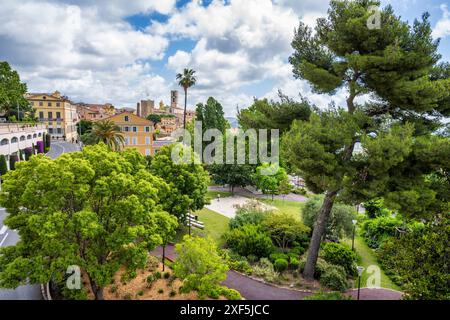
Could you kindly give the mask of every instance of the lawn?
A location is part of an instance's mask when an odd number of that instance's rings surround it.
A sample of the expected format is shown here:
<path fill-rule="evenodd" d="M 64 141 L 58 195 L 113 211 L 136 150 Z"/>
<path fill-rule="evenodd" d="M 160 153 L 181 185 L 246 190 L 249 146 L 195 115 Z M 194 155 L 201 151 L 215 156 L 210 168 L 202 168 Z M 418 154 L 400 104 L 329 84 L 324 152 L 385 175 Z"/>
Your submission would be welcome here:
<path fill-rule="evenodd" d="M 204 222 L 205 227 L 204 231 L 196 228 L 192 228 L 191 231 L 193 235 L 202 236 L 211 236 L 216 242 L 220 247 L 224 244 L 222 236 L 228 229 L 229 218 L 219 214 L 206 208 L 204 208 L 195 213 L 198 217 L 199 221 Z M 182 241 L 184 235 L 188 234 L 188 227 L 182 227 L 181 231 L 178 232 L 174 241 L 177 243 Z"/>
<path fill-rule="evenodd" d="M 273 200 L 273 201 L 269 199 L 257 199 L 260 201 L 277 208 L 281 211 L 279 212 L 285 212 L 290 214 L 301 219 L 301 213 L 304 206 L 304 203 L 278 199 Z"/>
<path fill-rule="evenodd" d="M 361 282 L 361 287 L 366 287 L 367 280 L 370 275 L 366 272 L 367 268 L 371 265 L 377 265 L 379 268 L 379 265 L 373 252 L 371 248 L 369 248 L 361 237 L 355 237 L 355 247 L 356 251 L 360 257 L 360 261 L 358 261 L 358 265 L 364 266 L 365 270 L 362 275 Z M 400 291 L 399 287 L 392 282 L 386 275 L 381 268 L 381 287 L 384 288 Z M 343 241 L 351 247 L 351 239 L 347 239 Z M 355 282 L 355 286 L 357 286 L 357 282 Z"/>
<path fill-rule="evenodd" d="M 212 190 L 208 190 L 207 194 L 206 195 L 208 198 L 213 199 L 217 198 L 217 197 L 219 194 L 221 198 L 226 197 L 228 197 L 232 195 L 231 192 L 219 191 Z"/>

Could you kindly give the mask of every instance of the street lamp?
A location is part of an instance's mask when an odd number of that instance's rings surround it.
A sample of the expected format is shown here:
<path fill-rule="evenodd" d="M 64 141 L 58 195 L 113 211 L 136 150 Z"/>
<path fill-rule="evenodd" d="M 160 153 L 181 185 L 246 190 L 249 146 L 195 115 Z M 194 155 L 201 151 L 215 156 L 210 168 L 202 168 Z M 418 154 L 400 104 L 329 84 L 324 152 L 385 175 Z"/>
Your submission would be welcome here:
<path fill-rule="evenodd" d="M 357 300 L 360 300 L 360 294 L 361 278 L 362 274 L 365 269 L 363 266 L 357 266 L 358 278 L 358 287 Z"/>
<path fill-rule="evenodd" d="M 353 221 L 352 219 L 353 229 L 352 244 L 352 251 L 354 251 L 354 244 L 355 236 L 355 232 L 357 221 L 355 218 Z"/>

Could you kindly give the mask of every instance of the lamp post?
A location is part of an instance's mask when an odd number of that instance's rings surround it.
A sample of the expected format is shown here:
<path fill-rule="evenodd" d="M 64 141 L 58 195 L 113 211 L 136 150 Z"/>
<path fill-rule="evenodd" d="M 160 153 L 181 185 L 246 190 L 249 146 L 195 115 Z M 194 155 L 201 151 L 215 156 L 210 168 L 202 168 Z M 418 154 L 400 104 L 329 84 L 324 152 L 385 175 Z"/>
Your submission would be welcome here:
<path fill-rule="evenodd" d="M 360 294 L 361 278 L 362 274 L 365 269 L 365 268 L 361 266 L 357 266 L 358 278 L 358 287 L 357 300 L 360 300 Z"/>
<path fill-rule="evenodd" d="M 352 251 L 354 251 L 354 244 L 355 236 L 355 232 L 357 221 L 355 218 L 353 221 L 352 219 L 353 228 L 352 243 Z"/>

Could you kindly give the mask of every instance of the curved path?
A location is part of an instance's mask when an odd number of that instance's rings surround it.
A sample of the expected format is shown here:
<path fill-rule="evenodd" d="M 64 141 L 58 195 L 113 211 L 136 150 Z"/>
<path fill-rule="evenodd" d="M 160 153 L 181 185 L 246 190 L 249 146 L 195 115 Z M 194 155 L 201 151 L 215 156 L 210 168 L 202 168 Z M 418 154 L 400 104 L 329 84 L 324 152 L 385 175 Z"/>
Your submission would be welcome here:
<path fill-rule="evenodd" d="M 301 300 L 307 296 L 311 295 L 311 293 L 285 288 L 277 287 L 264 283 L 231 270 L 228 272 L 227 279 L 221 283 L 228 287 L 239 291 L 244 298 L 248 300 Z M 386 289 L 376 289 L 362 288 L 360 294 L 360 300 L 400 300 L 403 293 Z M 166 258 L 172 261 L 176 260 L 176 255 L 173 244 L 166 247 Z M 161 258 L 163 249 L 159 247 L 150 253 Z M 357 296 L 357 290 L 352 289 L 347 291 L 347 294 L 351 295 L 355 300 Z"/>
<path fill-rule="evenodd" d="M 255 194 L 245 188 L 237 187 L 234 190 L 234 194 L 246 197 L 255 198 L 265 199 L 269 199 L 272 197 L 271 196 L 260 194 Z M 304 196 L 295 194 L 294 193 L 290 193 L 290 194 L 284 196 L 284 197 L 280 195 L 274 195 L 274 199 L 278 199 L 283 200 L 297 202 L 304 202 L 308 201 L 308 198 Z M 208 190 L 212 191 L 229 192 L 229 188 L 220 186 L 210 186 L 209 185 Z"/>

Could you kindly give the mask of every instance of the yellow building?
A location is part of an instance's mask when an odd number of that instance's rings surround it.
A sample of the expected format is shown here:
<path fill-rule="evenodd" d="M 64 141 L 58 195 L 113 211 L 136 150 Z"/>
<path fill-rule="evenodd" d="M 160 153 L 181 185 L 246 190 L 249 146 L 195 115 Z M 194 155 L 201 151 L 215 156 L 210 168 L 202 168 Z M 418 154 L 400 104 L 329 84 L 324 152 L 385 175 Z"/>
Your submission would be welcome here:
<path fill-rule="evenodd" d="M 71 141 L 75 142 L 78 138 L 76 124 L 78 121 L 78 116 L 76 108 L 67 97 L 63 96 L 57 91 L 52 94 L 42 93 L 31 93 L 26 95 L 26 98 L 35 110 L 38 118 L 39 122 L 47 124 L 48 132 L 52 137 L 54 139 L 64 139 L 67 141 Z"/>
<path fill-rule="evenodd" d="M 152 121 L 140 117 L 130 112 L 124 112 L 107 118 L 107 120 L 110 120 L 120 127 L 123 135 L 125 139 L 125 148 L 134 148 L 138 150 L 142 155 L 153 155 L 153 140 L 154 126 Z"/>

